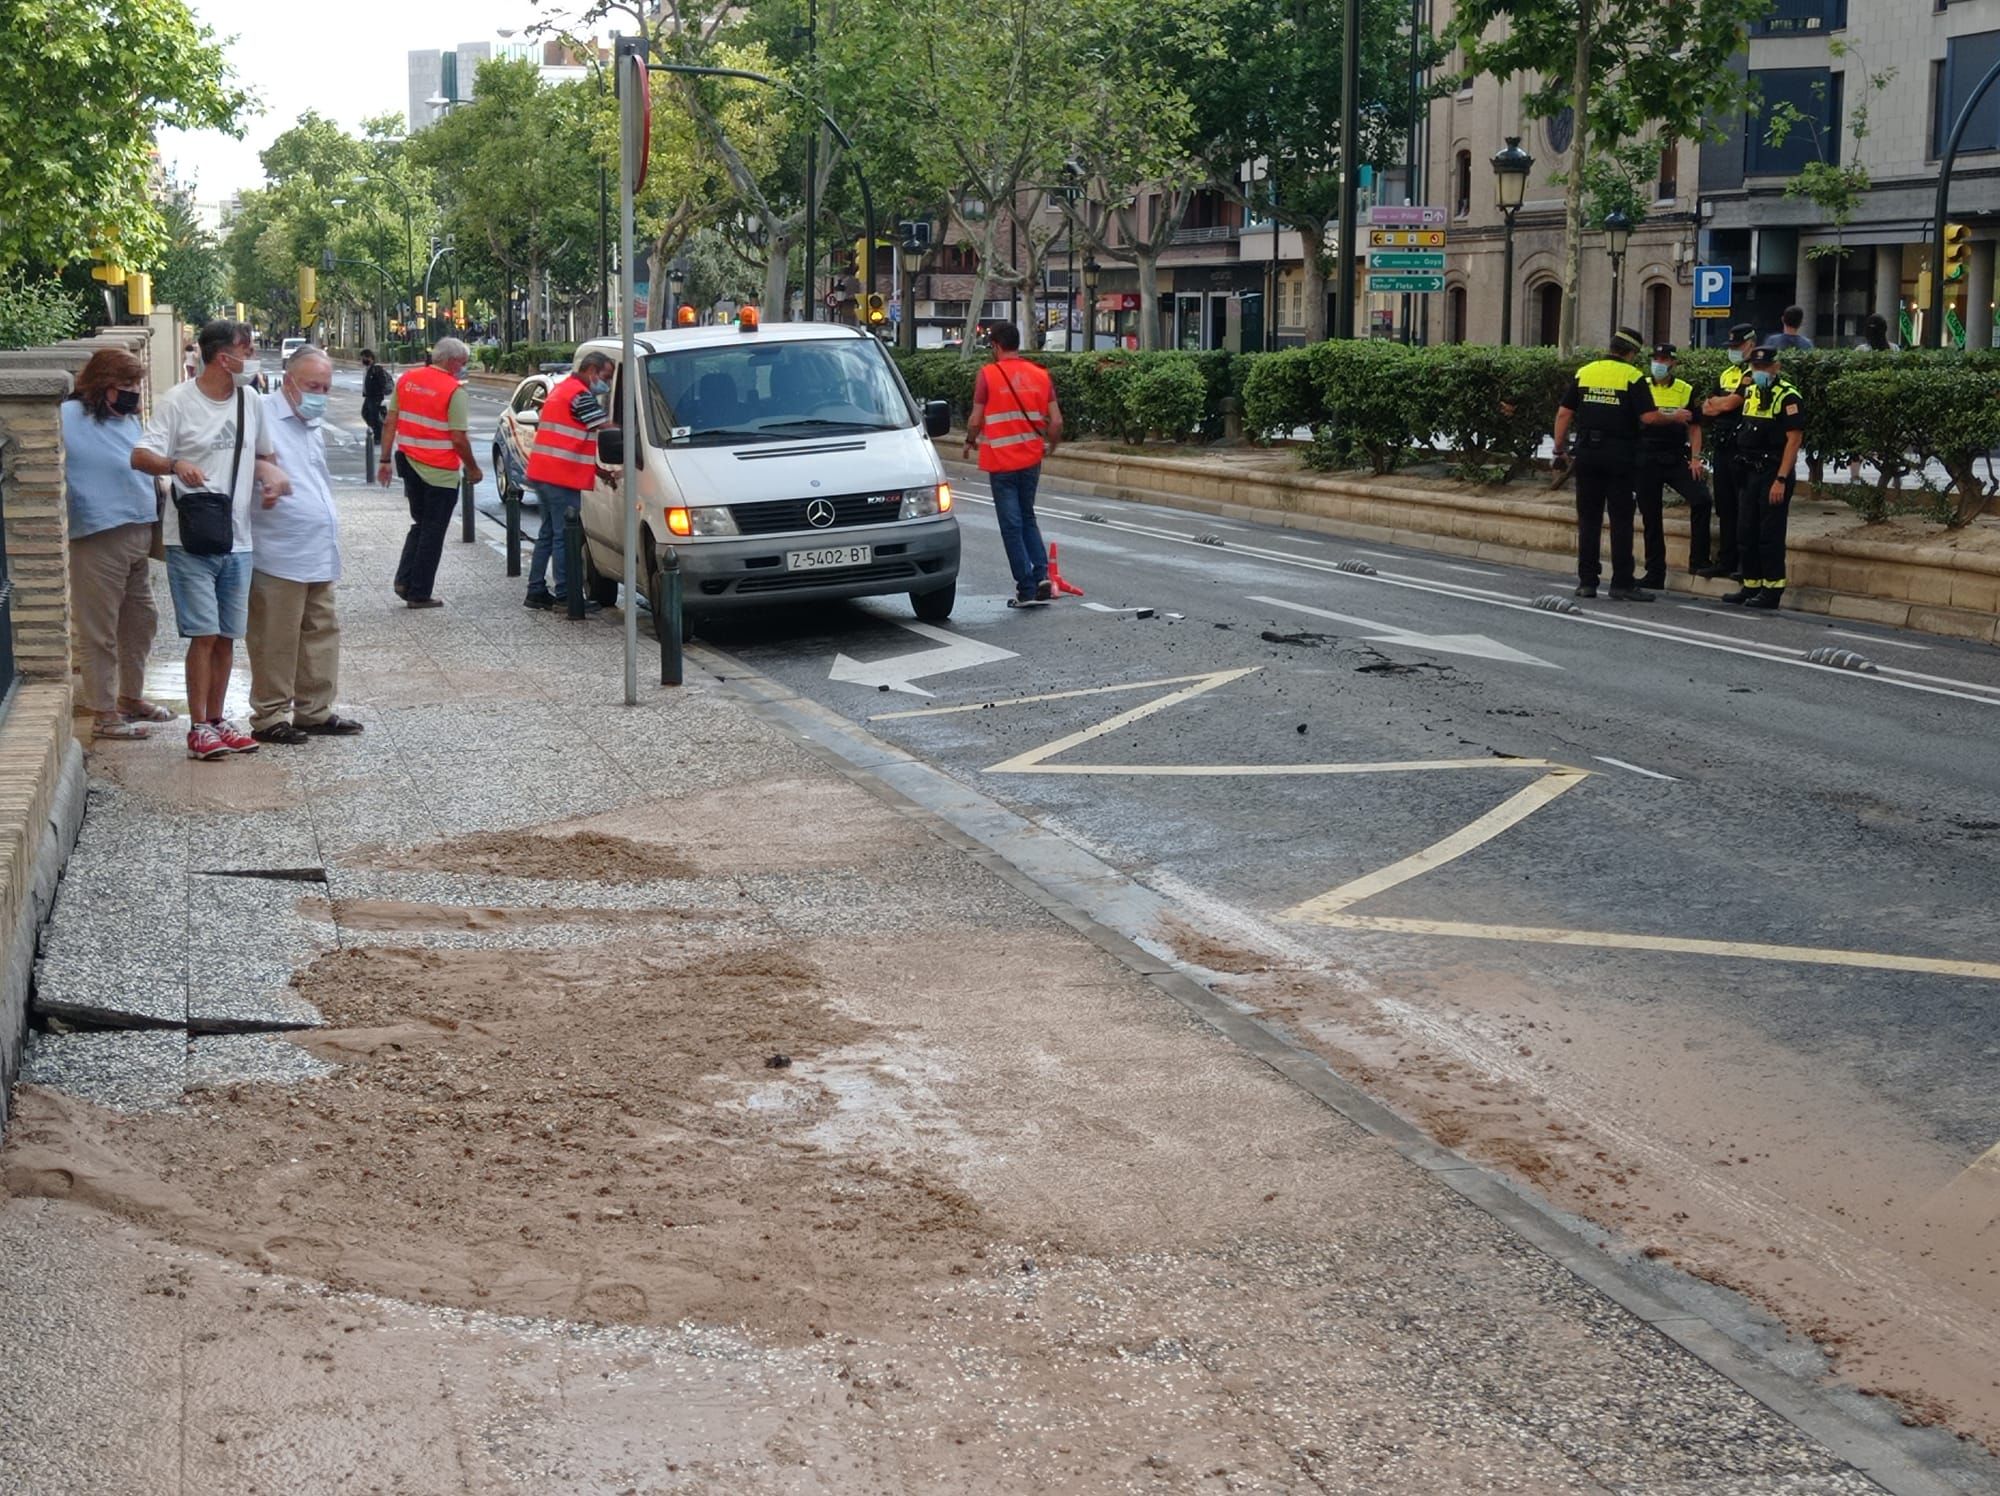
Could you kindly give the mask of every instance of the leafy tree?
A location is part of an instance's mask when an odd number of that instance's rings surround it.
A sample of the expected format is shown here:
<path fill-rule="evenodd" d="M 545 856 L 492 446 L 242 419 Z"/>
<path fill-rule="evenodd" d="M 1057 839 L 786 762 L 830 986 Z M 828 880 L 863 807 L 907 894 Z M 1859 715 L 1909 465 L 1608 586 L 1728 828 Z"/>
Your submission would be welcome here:
<path fill-rule="evenodd" d="M 1455 0 L 1454 12 L 1442 30 L 1444 42 L 1462 49 L 1465 74 L 1524 79 L 1523 107 L 1531 117 L 1550 119 L 1566 109 L 1573 111 L 1575 161 L 1611 156 L 1652 134 L 1682 139 L 1719 138 L 1718 122 L 1741 114 L 1747 102 L 1745 78 L 1731 66 L 1746 44 L 1747 25 L 1767 14 L 1771 0 L 1545 0 Z M 1567 352 L 1575 346 L 1586 171 L 1565 172 L 1565 239 L 1560 346 Z"/>
<path fill-rule="evenodd" d="M 1779 148 L 1796 132 L 1805 131 L 1813 157 L 1784 185 L 1785 197 L 1810 201 L 1834 230 L 1834 242 L 1809 245 L 1804 253 L 1812 263 L 1829 258 L 1834 261 L 1834 301 L 1837 329 L 1844 265 L 1851 251 L 1844 245 L 1844 231 L 1872 182 L 1871 174 L 1858 158 L 1860 143 L 1869 136 L 1871 96 L 1886 89 L 1896 76 L 1893 68 L 1874 73 L 1859 67 L 1863 85 L 1860 96 L 1847 113 L 1846 131 L 1851 157 L 1844 165 L 1837 161 L 1841 147 L 1836 127 L 1784 100 L 1773 108 L 1764 122 L 1767 141 Z M 1859 51 L 1842 38 L 1829 39 L 1828 50 L 1832 57 L 1861 61 Z M 1814 83 L 1813 94 L 1823 105 L 1827 99 L 1826 84 Z"/>
<path fill-rule="evenodd" d="M 54 279 L 30 279 L 17 272 L 0 282 L 0 349 L 39 347 L 72 336 L 83 323 L 82 299 Z"/>
<path fill-rule="evenodd" d="M 161 127 L 238 131 L 252 100 L 236 84 L 211 30 L 196 23 L 184 0 L 9 0 L 0 7 L 0 265 L 54 268 L 94 255 L 136 266 L 152 262 L 163 249 L 164 228 L 150 188 L 154 134 Z"/>
<path fill-rule="evenodd" d="M 217 241 L 198 220 L 190 190 L 177 182 L 170 182 L 159 202 L 166 246 L 153 267 L 155 298 L 173 306 L 184 321 L 201 324 L 218 314 L 228 289 L 228 273 Z"/>

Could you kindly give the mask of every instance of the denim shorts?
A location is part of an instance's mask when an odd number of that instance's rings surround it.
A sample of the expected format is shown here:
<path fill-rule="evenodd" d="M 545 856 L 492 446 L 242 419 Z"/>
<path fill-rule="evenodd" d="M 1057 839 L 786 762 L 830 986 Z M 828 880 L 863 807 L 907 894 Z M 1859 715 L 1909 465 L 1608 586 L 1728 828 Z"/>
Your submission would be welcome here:
<path fill-rule="evenodd" d="M 193 554 L 179 546 L 166 547 L 166 565 L 179 636 L 186 638 L 220 636 L 238 640 L 245 637 L 253 555 L 250 550 L 238 550 L 222 555 Z"/>

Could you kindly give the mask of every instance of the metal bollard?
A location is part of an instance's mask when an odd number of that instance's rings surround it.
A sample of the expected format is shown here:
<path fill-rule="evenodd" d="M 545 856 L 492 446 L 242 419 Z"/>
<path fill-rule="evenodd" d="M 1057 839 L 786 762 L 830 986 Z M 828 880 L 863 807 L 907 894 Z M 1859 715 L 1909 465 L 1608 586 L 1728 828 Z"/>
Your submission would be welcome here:
<path fill-rule="evenodd" d="M 565 561 L 565 593 L 567 614 L 570 619 L 582 619 L 585 615 L 585 585 L 582 573 L 583 555 L 583 541 L 579 510 L 572 508 L 566 510 L 563 522 L 563 538 Z M 545 514 L 543 524 L 551 522 Z"/>
<path fill-rule="evenodd" d="M 668 546 L 654 577 L 650 605 L 660 650 L 661 685 L 672 686 L 682 685 L 683 659 L 682 582 L 677 552 Z"/>
<path fill-rule="evenodd" d="M 364 434 L 364 484 L 370 484 L 374 482 L 377 467 L 376 450 L 376 438 L 373 430 L 369 429 Z"/>
<path fill-rule="evenodd" d="M 506 575 L 512 579 L 521 575 L 521 497 L 520 492 L 509 485 L 503 500 L 506 535 Z"/>
<path fill-rule="evenodd" d="M 470 474 L 466 473 L 462 478 L 460 487 L 461 541 L 465 543 L 473 543 L 475 539 L 475 515 L 474 500 L 475 486 Z"/>

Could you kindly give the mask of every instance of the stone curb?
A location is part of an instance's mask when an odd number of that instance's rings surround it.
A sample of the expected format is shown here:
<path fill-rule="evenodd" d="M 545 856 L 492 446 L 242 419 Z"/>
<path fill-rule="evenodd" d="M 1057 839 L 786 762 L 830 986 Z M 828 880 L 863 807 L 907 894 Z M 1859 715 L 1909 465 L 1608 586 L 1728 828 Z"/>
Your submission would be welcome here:
<path fill-rule="evenodd" d="M 1089 494 L 1147 502 L 1231 518 L 1573 575 L 1575 530 L 1567 515 L 1542 505 L 1440 485 L 1435 488 L 1278 473 L 1236 476 L 1201 461 L 1063 449 L 1047 462 L 1045 472 Z M 1807 612 L 2000 644 L 2000 556 L 1835 537 L 1805 537 L 1789 546 L 1790 606 Z M 1730 584 L 1672 573 L 1680 590 L 1719 596 Z M 955 473 L 970 473 L 949 441 L 939 443 L 939 455 Z M 1685 554 L 1686 521 L 1669 516 L 1667 529 Z"/>

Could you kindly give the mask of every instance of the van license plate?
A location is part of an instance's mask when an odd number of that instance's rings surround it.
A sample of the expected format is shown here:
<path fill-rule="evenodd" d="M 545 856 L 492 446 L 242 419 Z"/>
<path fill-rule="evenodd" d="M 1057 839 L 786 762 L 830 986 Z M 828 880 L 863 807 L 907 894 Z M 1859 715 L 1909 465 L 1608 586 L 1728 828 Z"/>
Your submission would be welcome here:
<path fill-rule="evenodd" d="M 789 552 L 786 556 L 786 571 L 798 571 L 828 568 L 839 568 L 869 564 L 872 559 L 872 545 L 849 545 Z"/>

